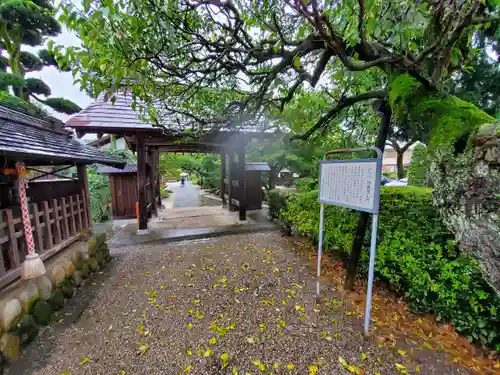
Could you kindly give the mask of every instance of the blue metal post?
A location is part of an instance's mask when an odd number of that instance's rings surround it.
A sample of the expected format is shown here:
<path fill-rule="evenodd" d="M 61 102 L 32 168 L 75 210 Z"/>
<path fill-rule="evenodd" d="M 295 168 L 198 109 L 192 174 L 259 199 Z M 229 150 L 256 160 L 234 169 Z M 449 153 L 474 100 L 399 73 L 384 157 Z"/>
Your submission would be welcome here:
<path fill-rule="evenodd" d="M 370 323 L 370 319 L 372 298 L 372 293 L 374 274 L 374 267 L 376 255 L 377 225 L 378 227 L 378 213 L 373 215 L 372 224 L 371 242 L 370 247 L 369 270 L 367 291 L 366 302 L 365 316 L 364 329 L 365 335 L 368 335 Z"/>
<path fill-rule="evenodd" d="M 319 234 L 318 250 L 317 263 L 317 290 L 316 297 L 319 298 L 320 292 L 320 284 L 319 279 L 321 271 L 321 258 L 322 254 L 323 238 L 323 233 L 324 211 L 324 205 L 322 202 L 320 205 L 320 213 Z"/>

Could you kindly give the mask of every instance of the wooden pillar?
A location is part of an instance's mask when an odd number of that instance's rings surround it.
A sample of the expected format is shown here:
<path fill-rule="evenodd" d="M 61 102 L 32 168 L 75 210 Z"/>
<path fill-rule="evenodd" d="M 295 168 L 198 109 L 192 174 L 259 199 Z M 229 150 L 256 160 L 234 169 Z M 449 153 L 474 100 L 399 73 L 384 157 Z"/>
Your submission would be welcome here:
<path fill-rule="evenodd" d="M 245 160 L 245 148 L 243 144 L 238 151 L 238 170 L 239 192 L 238 196 L 239 204 L 239 221 L 246 221 L 247 201 L 246 181 Z"/>
<path fill-rule="evenodd" d="M 91 206 L 89 190 L 88 185 L 88 180 L 87 169 L 85 165 L 77 165 L 77 171 L 78 181 L 80 186 L 80 190 L 82 193 L 82 198 L 84 210 L 84 220 L 86 228 L 92 228 L 93 224 L 92 219 Z M 56 217 L 56 213 L 54 210 L 54 218 Z"/>
<path fill-rule="evenodd" d="M 160 153 L 157 147 L 156 158 L 156 164 L 157 168 L 156 169 L 156 173 L 157 193 L 158 193 L 157 198 L 158 202 L 157 203 L 158 207 L 163 208 L 161 194 L 161 190 L 163 187 L 161 186 L 160 169 Z"/>
<path fill-rule="evenodd" d="M 220 169 L 220 196 L 222 200 L 222 205 L 224 206 L 227 204 L 225 196 L 225 192 L 226 166 L 226 154 L 224 150 L 221 150 L 220 153 L 221 164 Z"/>
<path fill-rule="evenodd" d="M 228 208 L 229 211 L 233 211 L 233 207 L 232 200 L 234 196 L 234 191 L 232 183 L 233 178 L 234 180 L 235 172 L 236 172 L 234 167 L 234 154 L 233 150 L 229 149 L 228 148 L 227 157 L 227 163 L 228 161 L 227 170 L 227 181 L 228 200 L 227 204 Z"/>
<path fill-rule="evenodd" d="M 151 178 L 153 186 L 153 207 L 156 215 L 158 215 L 158 208 L 161 208 L 161 199 L 157 199 L 160 197 L 159 172 L 158 174 L 159 166 L 159 153 L 158 148 L 155 148 L 153 152 L 152 159 L 153 169 Z"/>
<path fill-rule="evenodd" d="M 157 204 L 157 189 L 156 178 L 157 174 L 156 169 L 156 162 L 157 158 L 156 157 L 157 149 L 152 149 L 148 152 L 149 158 L 149 162 L 150 166 L 149 171 L 148 182 L 150 185 L 150 201 L 148 202 L 152 204 L 152 213 L 156 216 L 158 215 Z"/>
<path fill-rule="evenodd" d="M 141 135 L 137 135 L 137 143 L 136 147 L 137 157 L 137 172 L 138 206 L 139 216 L 138 221 L 139 229 L 137 234 L 146 234 L 148 229 L 147 225 L 148 221 L 147 206 L 147 193 L 146 189 L 147 179 L 146 150 L 144 137 Z"/>

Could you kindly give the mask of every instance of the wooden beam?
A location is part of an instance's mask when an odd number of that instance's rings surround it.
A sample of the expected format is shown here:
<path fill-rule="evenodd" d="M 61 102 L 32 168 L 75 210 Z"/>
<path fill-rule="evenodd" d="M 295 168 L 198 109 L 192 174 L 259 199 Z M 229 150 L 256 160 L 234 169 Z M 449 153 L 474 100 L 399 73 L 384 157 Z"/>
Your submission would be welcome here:
<path fill-rule="evenodd" d="M 222 200 L 222 205 L 225 206 L 226 204 L 225 192 L 226 166 L 226 154 L 224 150 L 221 150 L 220 153 L 221 164 L 220 169 L 220 196 Z"/>
<path fill-rule="evenodd" d="M 145 147 L 145 143 L 144 136 L 138 134 L 137 139 L 137 174 L 138 194 L 139 216 L 139 231 L 145 231 L 149 228 L 147 226 L 148 220 L 147 206 L 146 177 L 146 162 L 147 152 Z"/>

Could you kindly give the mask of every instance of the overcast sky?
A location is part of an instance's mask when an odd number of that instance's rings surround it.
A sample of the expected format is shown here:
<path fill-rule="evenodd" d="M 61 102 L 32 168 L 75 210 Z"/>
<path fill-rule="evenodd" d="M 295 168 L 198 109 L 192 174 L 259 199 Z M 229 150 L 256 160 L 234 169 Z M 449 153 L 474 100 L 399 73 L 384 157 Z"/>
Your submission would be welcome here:
<path fill-rule="evenodd" d="M 27 74 L 27 76 L 42 79 L 51 89 L 52 93 L 51 97 L 63 97 L 74 102 L 83 108 L 89 105 L 91 100 L 86 94 L 85 92 L 80 91 L 80 87 L 79 84 L 74 84 L 71 72 L 61 72 L 53 67 L 45 67 L 40 71 L 32 72 Z M 63 29 L 63 32 L 57 36 L 50 38 L 57 44 L 67 46 L 79 46 L 80 44 L 79 38 L 74 34 Z M 54 116 L 64 121 L 68 119 L 70 116 L 53 111 L 49 108 L 47 108 Z M 27 46 L 23 46 L 23 50 L 36 53 L 39 48 L 34 48 Z"/>

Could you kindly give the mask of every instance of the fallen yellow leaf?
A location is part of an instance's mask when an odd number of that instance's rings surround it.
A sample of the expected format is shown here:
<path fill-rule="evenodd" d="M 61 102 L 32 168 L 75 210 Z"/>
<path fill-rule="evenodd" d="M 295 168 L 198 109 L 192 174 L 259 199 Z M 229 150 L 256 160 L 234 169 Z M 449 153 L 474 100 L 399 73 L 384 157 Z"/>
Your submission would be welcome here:
<path fill-rule="evenodd" d="M 79 364 L 81 366 L 85 365 L 89 360 L 89 359 L 88 357 L 84 357 Z"/>

